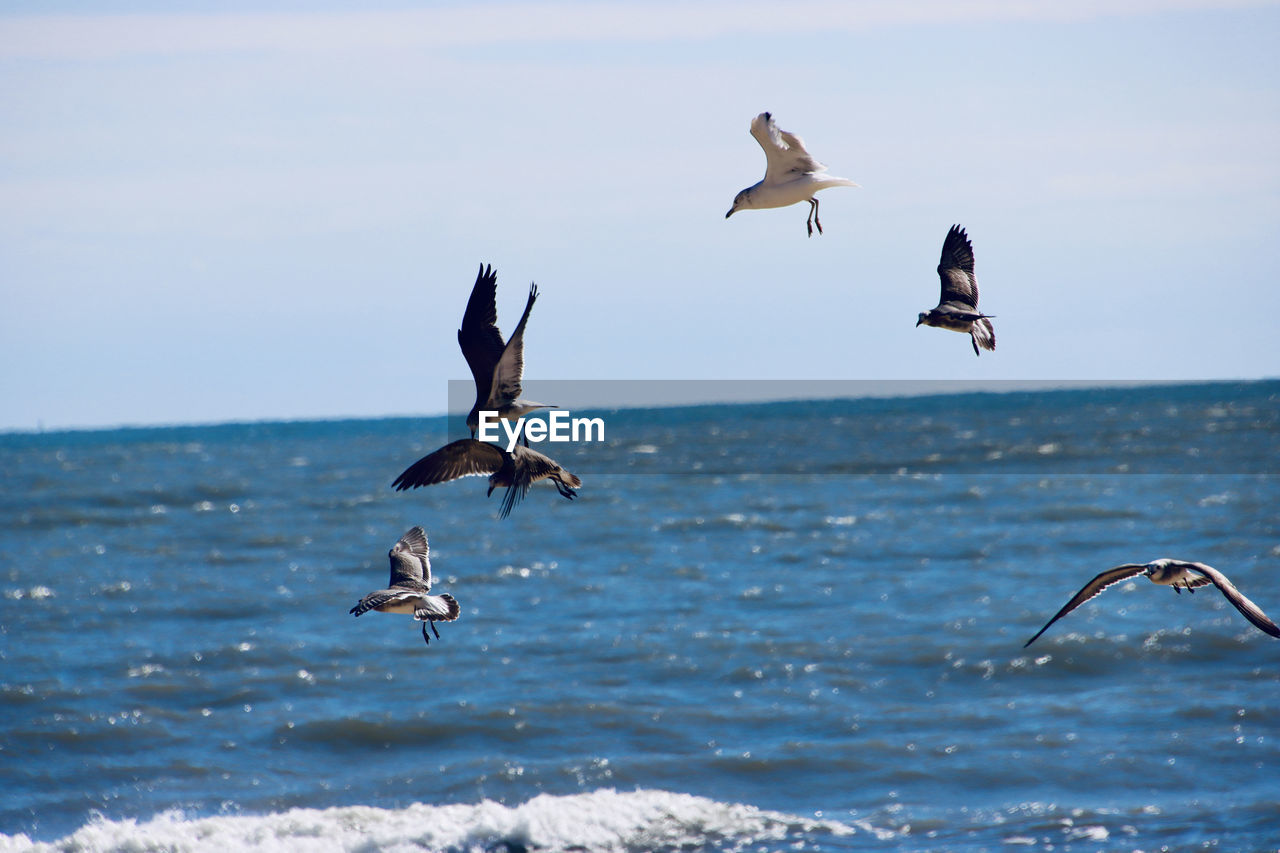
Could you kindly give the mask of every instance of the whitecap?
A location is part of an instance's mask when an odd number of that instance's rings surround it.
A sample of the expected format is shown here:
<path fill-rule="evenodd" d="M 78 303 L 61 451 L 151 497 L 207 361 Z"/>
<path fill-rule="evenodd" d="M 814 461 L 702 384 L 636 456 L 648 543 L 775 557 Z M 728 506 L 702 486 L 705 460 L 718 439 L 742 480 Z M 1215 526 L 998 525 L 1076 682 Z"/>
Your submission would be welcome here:
<path fill-rule="evenodd" d="M 603 789 L 588 793 L 563 796 L 543 794 L 513 808 L 487 799 L 477 804 L 437 805 L 416 804 L 402 809 L 350 806 L 321 809 L 300 808 L 263 816 L 230 815 L 187 819 L 180 811 L 169 811 L 144 821 L 97 818 L 65 838 L 48 843 L 34 843 L 26 835 L 0 836 L 0 848 L 12 851 L 179 849 L 196 853 L 241 849 L 317 852 L 343 850 L 414 851 L 432 850 L 481 851 L 506 848 L 609 853 L 638 850 L 671 851 L 700 848 L 713 838 L 718 849 L 740 849 L 750 844 L 771 847 L 802 842 L 809 847 L 821 846 L 820 838 L 856 834 L 854 826 L 834 820 L 802 817 L 684 794 L 656 790 L 619 791 Z"/>

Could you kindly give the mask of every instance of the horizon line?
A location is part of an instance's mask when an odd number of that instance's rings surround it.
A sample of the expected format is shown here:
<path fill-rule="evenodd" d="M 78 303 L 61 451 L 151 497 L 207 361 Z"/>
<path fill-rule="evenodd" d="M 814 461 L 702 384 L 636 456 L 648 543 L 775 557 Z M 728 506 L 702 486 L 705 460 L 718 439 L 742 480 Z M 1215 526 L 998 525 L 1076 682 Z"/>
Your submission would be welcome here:
<path fill-rule="evenodd" d="M 1223 384 L 1261 384 L 1278 381 L 1280 377 L 1259 378 L 1046 380 L 1022 379 L 996 380 L 901 380 L 879 379 L 845 380 L 622 380 L 635 383 L 709 385 L 726 388 L 735 384 L 772 385 L 801 384 L 808 386 L 831 384 L 887 385 L 908 386 L 893 392 L 823 395 L 807 393 L 787 396 L 765 396 L 746 399 L 722 396 L 696 400 L 671 400 L 632 404 L 597 403 L 559 409 L 589 412 L 657 411 L 715 406 L 743 407 L 777 403 L 796 403 L 848 400 L 896 399 L 1022 392 L 1040 392 L 1049 393 L 1096 389 L 1168 387 L 1188 387 Z M 453 412 L 360 414 L 292 417 L 230 418 L 226 420 L 191 421 L 121 422 L 113 424 L 44 426 L 40 423 L 35 427 L 0 426 L 0 439 L 76 433 L 260 426 L 296 424 L 333 424 L 362 421 L 423 420 L 466 416 L 466 407 Z M 606 383 L 617 386 L 618 380 L 541 380 L 527 384 L 537 386 L 561 383 Z"/>

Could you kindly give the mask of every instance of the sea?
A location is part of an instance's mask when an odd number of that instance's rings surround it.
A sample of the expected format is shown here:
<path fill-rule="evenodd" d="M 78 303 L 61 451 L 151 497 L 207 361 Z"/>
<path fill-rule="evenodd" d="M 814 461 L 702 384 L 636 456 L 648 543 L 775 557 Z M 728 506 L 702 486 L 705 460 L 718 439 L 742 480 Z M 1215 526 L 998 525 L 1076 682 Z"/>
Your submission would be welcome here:
<path fill-rule="evenodd" d="M 480 477 L 399 493 L 390 487 L 399 471 L 458 432 L 446 417 L 230 424 L 0 434 L 0 851 L 689 851 L 1280 850 L 1280 643 L 1247 623 L 1212 586 L 1181 595 L 1140 578 L 1118 584 L 1056 623 L 1028 649 L 1023 645 L 1093 575 L 1117 564 L 1173 557 L 1213 564 L 1274 618 L 1280 618 L 1280 381 L 993 390 L 603 410 L 604 441 L 536 445 L 584 480 L 575 501 L 538 482 L 506 520 Z M 454 595 L 462 614 L 428 643 L 410 616 L 347 611 L 388 579 L 388 549 L 413 525 L 428 531 L 436 591 Z"/>

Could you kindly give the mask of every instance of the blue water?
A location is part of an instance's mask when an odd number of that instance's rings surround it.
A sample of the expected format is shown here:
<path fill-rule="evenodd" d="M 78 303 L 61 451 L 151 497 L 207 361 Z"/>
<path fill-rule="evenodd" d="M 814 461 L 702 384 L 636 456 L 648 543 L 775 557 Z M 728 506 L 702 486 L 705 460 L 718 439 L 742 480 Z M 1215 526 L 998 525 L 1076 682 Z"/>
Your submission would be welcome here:
<path fill-rule="evenodd" d="M 477 478 L 396 494 L 390 480 L 446 437 L 443 418 L 208 426 L 0 435 L 0 849 L 129 849 L 150 838 L 157 846 L 212 850 L 247 844 L 285 849 L 970 850 L 1052 845 L 1057 849 L 1276 849 L 1280 836 L 1280 643 L 1254 629 L 1212 589 L 1177 596 L 1142 579 L 1113 588 L 1055 625 L 1027 651 L 1021 645 L 1092 575 L 1115 564 L 1171 556 L 1212 563 L 1274 618 L 1280 617 L 1280 382 L 1262 382 L 656 409 L 606 413 L 609 443 L 551 449 L 585 484 L 572 504 L 541 483 L 504 522 Z M 427 646 L 410 617 L 346 611 L 387 579 L 387 548 L 415 523 L 429 532 L 437 590 L 457 597 L 463 614 Z"/>

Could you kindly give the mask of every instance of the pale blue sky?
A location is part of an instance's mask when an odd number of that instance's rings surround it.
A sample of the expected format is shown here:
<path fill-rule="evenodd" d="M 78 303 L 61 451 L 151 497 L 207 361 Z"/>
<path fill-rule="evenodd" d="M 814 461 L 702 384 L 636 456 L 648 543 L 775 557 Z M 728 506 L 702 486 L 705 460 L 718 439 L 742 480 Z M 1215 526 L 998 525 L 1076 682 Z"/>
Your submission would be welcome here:
<path fill-rule="evenodd" d="M 337 4 L 8 3 L 0 28 L 0 429 L 443 412 L 449 380 L 468 376 L 454 336 L 479 263 L 499 271 L 499 323 L 505 334 L 517 322 L 530 279 L 542 290 L 525 339 L 530 379 L 1206 379 L 1280 376 L 1280 53 L 1280 5 L 1263 2 L 1031 2 L 553 3 L 392 4 L 377 12 L 346 12 Z M 747 126 L 766 108 L 834 172 L 864 186 L 822 193 L 823 237 L 805 238 L 806 205 L 723 217 L 735 193 L 761 177 L 765 161 Z M 973 238 L 984 308 L 995 315 L 999 349 L 975 359 L 965 337 L 913 324 L 938 298 L 935 268 L 944 233 L 959 221 Z"/>

